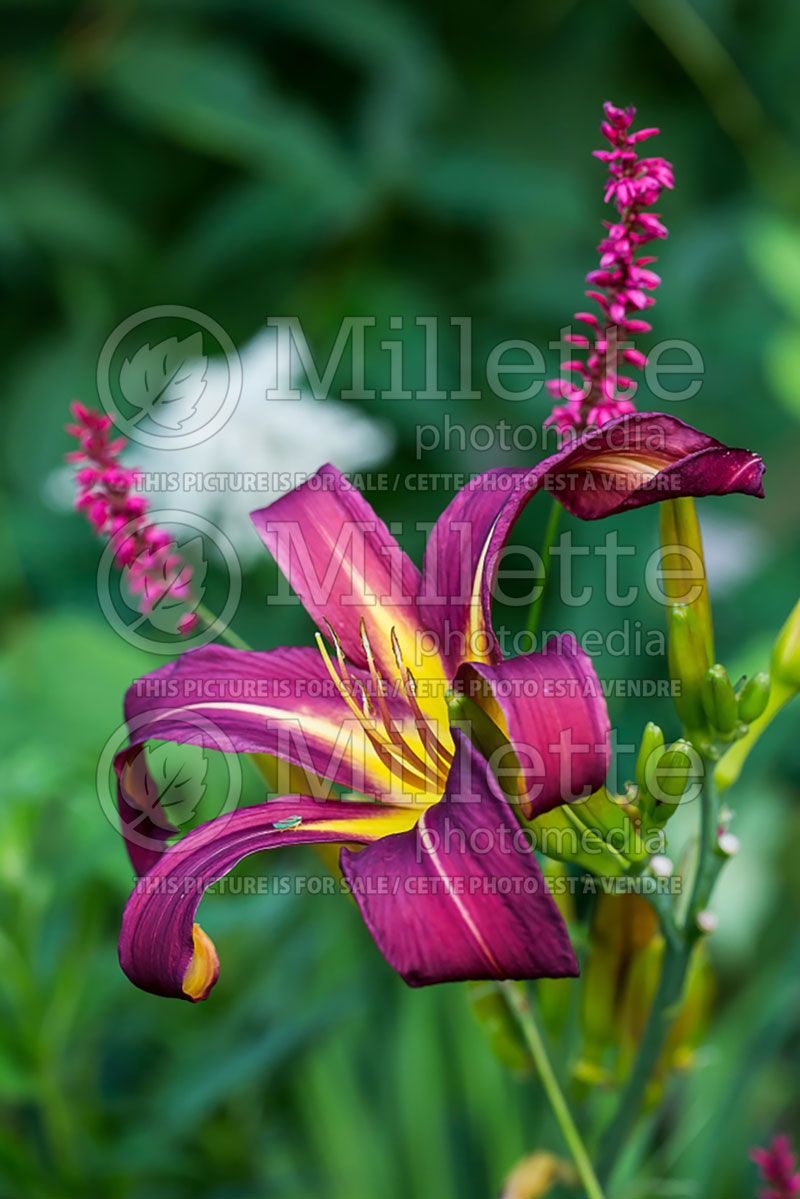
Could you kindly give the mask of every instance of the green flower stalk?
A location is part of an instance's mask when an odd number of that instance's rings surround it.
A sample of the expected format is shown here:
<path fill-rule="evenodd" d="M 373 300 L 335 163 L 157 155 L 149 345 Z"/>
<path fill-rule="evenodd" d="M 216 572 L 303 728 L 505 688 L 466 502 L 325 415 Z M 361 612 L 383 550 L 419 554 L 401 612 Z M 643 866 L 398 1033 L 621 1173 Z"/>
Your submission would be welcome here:
<path fill-rule="evenodd" d="M 763 672 L 753 676 L 739 696 L 739 716 L 750 728 L 728 751 L 717 766 L 715 773 L 716 785 L 723 790 L 736 781 L 751 750 L 761 735 L 778 713 L 800 690 L 800 601 L 798 601 L 781 630 L 773 647 L 769 675 Z"/>

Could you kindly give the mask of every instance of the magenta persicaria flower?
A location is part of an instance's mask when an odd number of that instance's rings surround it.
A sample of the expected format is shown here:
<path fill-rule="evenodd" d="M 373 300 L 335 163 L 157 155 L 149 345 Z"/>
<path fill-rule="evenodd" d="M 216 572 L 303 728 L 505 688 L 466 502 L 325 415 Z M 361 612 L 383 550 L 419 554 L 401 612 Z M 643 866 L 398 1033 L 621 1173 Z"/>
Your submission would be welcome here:
<path fill-rule="evenodd" d="M 569 936 L 524 833 L 524 821 L 594 792 L 603 783 L 610 756 L 609 722 L 603 694 L 591 662 L 570 635 L 552 638 L 542 650 L 505 660 L 492 626 L 490 602 L 500 559 L 518 516 L 537 491 L 547 490 L 579 518 L 595 519 L 677 496 L 761 492 L 762 461 L 749 451 L 732 449 L 665 414 L 633 414 L 586 432 L 531 469 L 490 470 L 457 493 L 431 530 L 421 570 L 410 560 L 363 496 L 332 465 L 324 466 L 308 481 L 251 516 L 256 529 L 318 629 L 317 644 L 250 651 L 215 645 L 189 652 L 132 684 L 124 701 L 131 741 L 115 758 L 120 819 L 132 864 L 139 878 L 125 909 L 119 947 L 121 966 L 135 984 L 154 993 L 194 1001 L 205 999 L 218 978 L 218 953 L 194 918 L 203 893 L 249 854 L 298 844 L 337 843 L 341 874 L 383 956 L 411 986 L 464 979 L 562 977 L 578 972 Z M 193 829 L 179 840 L 147 768 L 144 746 L 150 739 L 199 745 L 289 764 L 288 794 L 224 814 Z"/>
<path fill-rule="evenodd" d="M 635 334 L 649 332 L 652 326 L 639 315 L 655 303 L 652 293 L 661 279 L 649 266 L 657 260 L 651 256 L 638 256 L 640 247 L 653 240 L 666 237 L 667 231 L 657 213 L 645 211 L 656 202 L 663 188 L 674 187 L 672 166 L 661 157 L 639 158 L 636 144 L 660 132 L 655 127 L 631 131 L 635 108 L 620 109 L 606 102 L 601 130 L 612 148 L 594 151 L 595 156 L 608 164 L 608 178 L 604 199 L 615 204 L 618 219 L 604 222 L 608 233 L 599 246 L 600 266 L 586 276 L 591 289 L 586 294 L 599 307 L 599 314 L 579 310 L 574 318 L 588 327 L 588 333 L 571 333 L 564 339 L 586 353 L 584 358 L 564 362 L 560 376 L 546 383 L 552 397 L 566 402 L 555 407 L 545 424 L 554 424 L 564 436 L 574 436 L 587 427 L 599 426 L 614 418 L 634 411 L 635 381 L 625 373 L 627 367 L 644 368 L 647 356 L 632 344 Z"/>
<path fill-rule="evenodd" d="M 790 1139 L 787 1135 L 774 1136 L 769 1149 L 755 1148 L 751 1150 L 750 1157 L 758 1165 L 763 1181 L 769 1185 L 759 1192 L 759 1199 L 792 1199 L 800 1194 L 800 1174 L 797 1170 L 797 1156 L 793 1151 Z"/>
<path fill-rule="evenodd" d="M 84 512 L 97 535 L 108 539 L 114 552 L 114 565 L 127 572 L 128 588 L 137 599 L 140 611 L 146 616 L 166 595 L 191 602 L 190 586 L 192 570 L 175 551 L 174 537 L 147 517 L 148 505 L 145 496 L 133 494 L 140 473 L 121 464 L 119 456 L 127 443 L 124 437 L 112 438 L 112 421 L 110 417 L 90 410 L 76 400 L 70 407 L 75 423 L 67 425 L 67 431 L 78 440 L 80 448 L 66 454 L 66 460 L 80 464 L 76 474 L 77 490 L 75 507 Z M 198 617 L 193 611 L 187 611 L 178 622 L 178 632 L 189 633 L 197 623 Z"/>

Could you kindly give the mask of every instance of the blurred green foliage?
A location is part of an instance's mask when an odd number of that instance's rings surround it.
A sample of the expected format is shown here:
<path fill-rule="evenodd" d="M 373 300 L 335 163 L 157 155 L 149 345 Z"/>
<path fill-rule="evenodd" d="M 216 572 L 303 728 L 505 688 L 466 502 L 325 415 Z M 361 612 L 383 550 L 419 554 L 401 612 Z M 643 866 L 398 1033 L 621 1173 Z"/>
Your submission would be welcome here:
<path fill-rule="evenodd" d="M 700 396 L 674 410 L 724 440 L 758 449 L 768 463 L 766 504 L 736 498 L 702 503 L 702 517 L 739 574 L 713 589 L 718 654 L 734 677 L 764 667 L 771 638 L 799 593 L 797 458 L 800 440 L 800 206 L 796 53 L 800 9 L 779 0 L 547 2 L 409 4 L 396 0 L 123 0 L 103 4 L 4 0 L 0 80 L 0 274 L 5 411 L 2 445 L 3 767 L 0 777 L 0 1196 L 77 1196 L 341 1199 L 490 1196 L 525 1151 L 561 1148 L 533 1080 L 509 1077 L 488 1050 L 463 988 L 408 992 L 383 963 L 350 904 L 305 896 L 209 897 L 203 919 L 222 948 L 223 975 L 210 1003 L 191 1008 L 135 992 L 116 967 L 115 940 L 131 878 L 119 838 L 98 807 L 94 777 L 99 749 L 121 717 L 121 693 L 154 660 L 120 643 L 98 613 L 94 582 L 98 548 L 83 523 L 49 504 L 47 480 L 68 447 L 63 425 L 70 397 L 94 403 L 96 358 L 107 335 L 127 314 L 155 303 L 183 303 L 208 312 L 241 344 L 271 315 L 299 314 L 316 350 L 326 353 L 345 314 L 404 315 L 412 376 L 423 368 L 415 315 L 473 316 L 477 363 L 499 339 L 528 337 L 544 347 L 574 311 L 599 236 L 601 169 L 592 158 L 602 100 L 637 104 L 644 123 L 662 126 L 657 150 L 675 162 L 678 187 L 660 206 L 672 234 L 661 252 L 656 334 L 697 343 L 707 368 Z M 791 848 L 800 832 L 800 745 L 791 708 L 761 742 L 734 802 L 744 849 L 719 897 L 718 1017 L 690 1076 L 639 1136 L 654 1149 L 653 1173 L 623 1194 L 740 1199 L 756 1188 L 745 1148 L 779 1127 L 798 1132 L 800 892 Z M 505 404 L 485 390 L 478 401 L 363 404 L 397 429 L 396 471 L 414 470 L 415 423 L 541 422 L 545 398 Z M 236 629 L 260 647 L 304 639 L 308 628 L 295 610 L 264 609 L 275 572 L 267 560 L 248 575 Z M 405 521 L 404 545 L 420 552 L 416 521 L 433 519 L 446 495 L 378 496 L 381 515 Z M 630 741 L 649 717 L 678 734 L 665 704 L 612 699 L 612 720 Z M 613 630 L 620 609 L 562 609 L 550 594 L 544 627 Z M 666 662 L 635 651 L 597 661 L 602 677 L 663 677 Z M 424 459 L 428 471 L 481 470 L 503 457 L 437 450 Z M 650 553 L 658 535 L 652 510 L 619 521 L 620 535 Z M 662 615 L 645 597 L 623 613 L 649 629 Z M 539 543 L 546 506 L 531 505 L 521 535 Z M 442 348 L 442 387 L 456 386 L 456 342 Z M 569 1059 L 575 1002 L 555 1030 Z M 373 351 L 369 384 L 386 382 L 386 356 Z M 582 564 L 575 585 L 602 578 L 597 558 Z M 622 560 L 626 583 L 641 582 L 641 556 Z M 567 523 L 577 537 L 593 543 L 608 530 Z M 286 854 L 280 870 L 308 869 L 307 858 Z"/>

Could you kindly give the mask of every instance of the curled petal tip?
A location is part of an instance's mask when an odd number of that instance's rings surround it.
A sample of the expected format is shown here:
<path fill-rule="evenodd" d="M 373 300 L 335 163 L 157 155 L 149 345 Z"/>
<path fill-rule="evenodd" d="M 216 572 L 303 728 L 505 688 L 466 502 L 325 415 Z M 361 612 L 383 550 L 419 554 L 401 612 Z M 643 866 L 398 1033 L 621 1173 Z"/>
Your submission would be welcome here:
<path fill-rule="evenodd" d="M 182 981 L 182 989 L 186 998 L 193 1002 L 198 1002 L 207 998 L 219 975 L 219 958 L 213 942 L 198 923 L 192 925 L 193 947 L 193 955 Z"/>

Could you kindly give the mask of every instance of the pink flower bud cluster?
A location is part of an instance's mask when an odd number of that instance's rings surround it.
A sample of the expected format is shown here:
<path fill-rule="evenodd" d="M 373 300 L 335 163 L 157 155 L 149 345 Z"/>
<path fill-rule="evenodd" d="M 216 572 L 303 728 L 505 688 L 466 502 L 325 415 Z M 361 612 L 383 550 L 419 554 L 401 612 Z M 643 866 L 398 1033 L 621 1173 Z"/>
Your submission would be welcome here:
<path fill-rule="evenodd" d="M 78 489 L 75 503 L 76 509 L 84 511 L 95 532 L 111 542 L 116 566 L 127 571 L 128 587 L 137 598 L 140 611 L 147 615 L 166 595 L 191 602 L 192 598 L 190 587 L 192 569 L 175 551 L 174 537 L 147 518 L 147 498 L 133 494 L 140 472 L 120 465 L 119 457 L 126 444 L 126 438 L 113 438 L 111 417 L 90 410 L 77 401 L 70 406 L 75 422 L 67 426 L 67 431 L 78 440 L 80 448 L 66 454 L 66 460 L 80 464 L 76 477 Z M 199 621 L 195 612 L 187 612 L 179 619 L 178 630 L 182 633 L 189 633 Z"/>
<path fill-rule="evenodd" d="M 599 426 L 614 418 L 634 411 L 635 381 L 620 371 L 629 366 L 642 369 L 647 357 L 631 344 L 635 334 L 649 332 L 652 326 L 638 315 L 655 303 L 652 293 L 661 279 L 650 267 L 655 257 L 636 256 L 640 247 L 653 240 L 668 235 L 657 213 L 644 211 L 657 201 L 662 189 L 674 187 L 672 166 L 662 158 L 640 158 L 635 147 L 640 142 L 660 132 L 654 127 L 631 132 L 635 108 L 620 109 L 606 102 L 601 130 L 612 148 L 594 151 L 594 155 L 608 164 L 608 179 L 604 199 L 614 202 L 618 215 L 617 220 L 604 222 L 608 233 L 599 245 L 600 267 L 586 275 L 591 289 L 585 293 L 598 305 L 599 313 L 579 311 L 574 318 L 588 327 L 588 334 L 571 334 L 565 339 L 586 353 L 585 361 L 577 359 L 563 363 L 561 377 L 548 381 L 547 387 L 554 399 L 566 401 L 555 407 L 546 424 L 554 424 L 564 436 L 575 436 L 589 426 Z"/>
<path fill-rule="evenodd" d="M 800 1194 L 800 1175 L 797 1171 L 797 1158 L 793 1151 L 790 1139 L 785 1134 L 774 1137 L 768 1149 L 754 1148 L 749 1156 L 758 1165 L 763 1181 L 769 1185 L 759 1192 L 759 1199 L 793 1199 Z"/>

